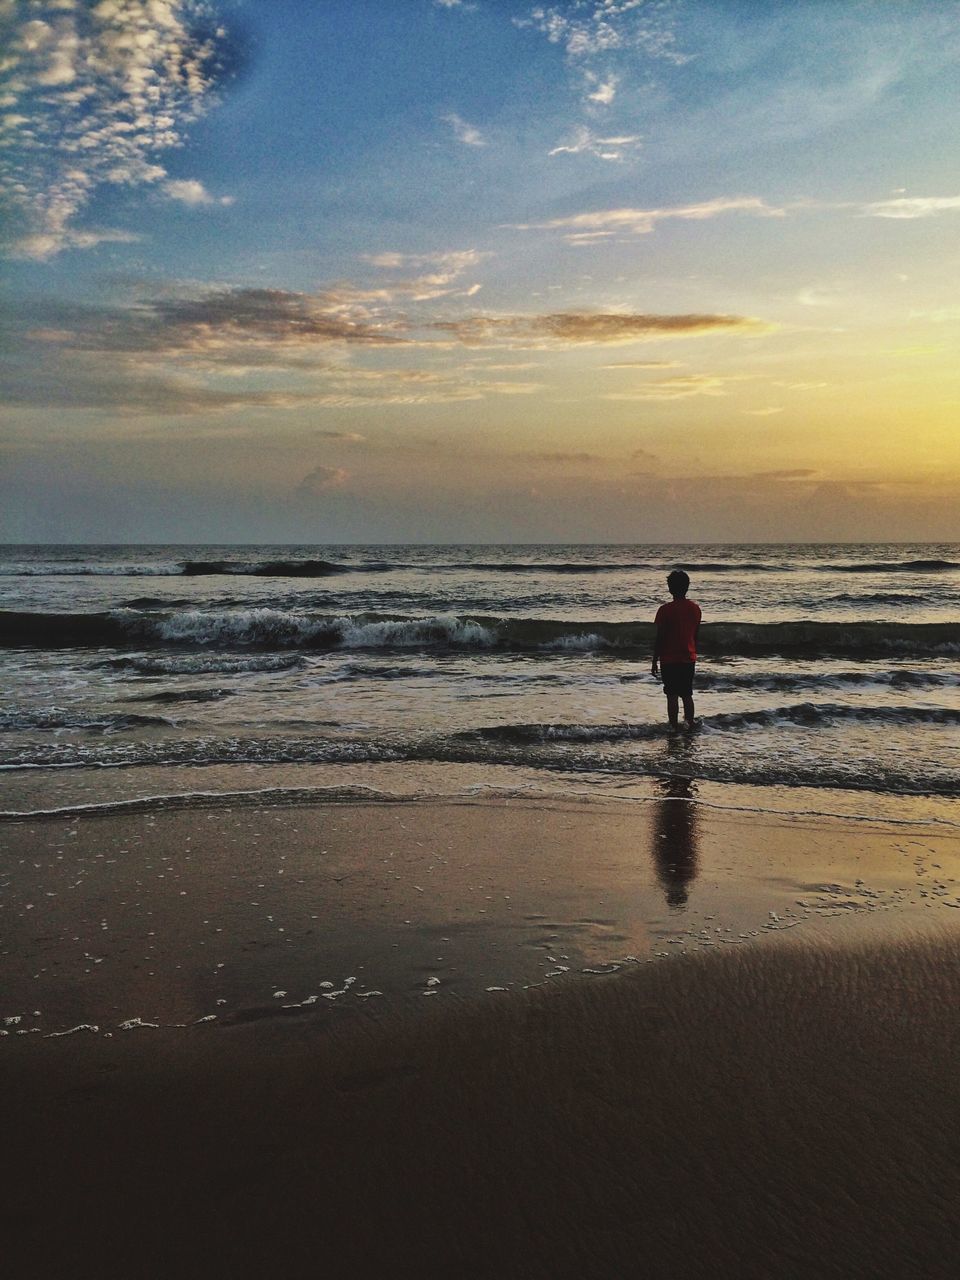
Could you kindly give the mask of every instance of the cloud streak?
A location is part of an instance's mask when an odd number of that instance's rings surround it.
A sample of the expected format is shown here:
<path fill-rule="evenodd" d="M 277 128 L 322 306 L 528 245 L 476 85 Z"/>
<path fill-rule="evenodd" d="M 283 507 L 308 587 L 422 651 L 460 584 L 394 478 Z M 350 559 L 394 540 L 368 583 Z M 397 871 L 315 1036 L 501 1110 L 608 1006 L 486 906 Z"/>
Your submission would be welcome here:
<path fill-rule="evenodd" d="M 641 135 L 624 133 L 599 135 L 586 126 L 579 126 L 569 141 L 554 147 L 548 152 L 548 156 L 588 154 L 605 161 L 619 161 L 624 160 L 625 154 L 636 149 L 642 143 Z"/>
<path fill-rule="evenodd" d="M 619 401 L 670 401 L 701 396 L 716 397 L 727 395 L 728 384 L 750 380 L 754 375 L 740 374 L 717 375 L 711 374 L 693 374 L 684 376 L 657 379 L 641 386 L 620 392 L 608 392 L 603 394 L 603 399 Z"/>
<path fill-rule="evenodd" d="M 924 219 L 936 216 L 942 212 L 960 212 L 960 195 L 950 197 L 902 197 L 871 203 L 863 206 L 862 213 L 866 216 L 881 218 L 904 220 Z"/>
<path fill-rule="evenodd" d="M 560 230 L 578 234 L 606 236 L 621 232 L 648 234 L 654 231 L 660 222 L 672 220 L 701 221 L 736 212 L 763 217 L 786 217 L 784 209 L 769 205 L 760 197 L 746 196 L 742 197 L 721 197 L 689 205 L 646 208 L 628 207 L 579 213 L 539 223 L 515 224 L 516 230 Z"/>
<path fill-rule="evenodd" d="M 545 315 L 511 316 L 476 315 L 457 320 L 433 322 L 433 328 L 451 334 L 466 345 L 477 345 L 502 343 L 518 347 L 597 345 L 616 345 L 656 339 L 676 338 L 734 331 L 766 332 L 771 327 L 758 319 L 736 315 L 710 314 L 683 314 L 671 315 L 640 313 L 560 312 Z"/>
<path fill-rule="evenodd" d="M 583 451 L 540 451 L 527 451 L 513 455 L 520 460 L 538 463 L 574 465 L 585 465 L 601 462 L 605 460 L 599 455 Z"/>

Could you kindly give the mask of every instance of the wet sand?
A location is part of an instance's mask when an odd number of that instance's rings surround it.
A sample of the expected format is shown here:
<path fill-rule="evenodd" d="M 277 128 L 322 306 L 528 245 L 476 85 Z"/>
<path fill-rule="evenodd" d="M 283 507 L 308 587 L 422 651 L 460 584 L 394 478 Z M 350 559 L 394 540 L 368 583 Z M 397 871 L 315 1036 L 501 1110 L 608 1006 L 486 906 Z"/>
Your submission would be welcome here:
<path fill-rule="evenodd" d="M 3 1008 L 8 1034 L 0 1042 L 4 1252 L 12 1276 L 475 1276 L 479 1277 L 952 1276 L 957 1270 L 960 1008 L 960 849 L 952 831 L 716 812 L 667 794 L 655 805 L 507 802 L 150 812 L 3 826 Z"/>

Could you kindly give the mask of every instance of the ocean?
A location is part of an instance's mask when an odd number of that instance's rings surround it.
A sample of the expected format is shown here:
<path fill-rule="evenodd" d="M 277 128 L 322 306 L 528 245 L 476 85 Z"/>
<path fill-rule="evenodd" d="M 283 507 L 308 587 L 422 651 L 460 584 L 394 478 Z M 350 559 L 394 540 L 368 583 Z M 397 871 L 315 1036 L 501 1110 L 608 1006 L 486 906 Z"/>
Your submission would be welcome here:
<path fill-rule="evenodd" d="M 665 793 L 796 811 L 947 819 L 960 788 L 960 545 L 550 545 L 496 546 L 7 546 L 0 549 L 0 661 L 5 694 L 0 719 L 0 808 L 5 814 L 204 800 L 213 794 L 368 790 L 446 795 L 482 788 L 627 796 Z M 663 692 L 650 674 L 651 619 L 666 594 L 665 573 L 684 566 L 704 615 L 695 692 L 699 725 L 692 734 L 667 732 Z"/>

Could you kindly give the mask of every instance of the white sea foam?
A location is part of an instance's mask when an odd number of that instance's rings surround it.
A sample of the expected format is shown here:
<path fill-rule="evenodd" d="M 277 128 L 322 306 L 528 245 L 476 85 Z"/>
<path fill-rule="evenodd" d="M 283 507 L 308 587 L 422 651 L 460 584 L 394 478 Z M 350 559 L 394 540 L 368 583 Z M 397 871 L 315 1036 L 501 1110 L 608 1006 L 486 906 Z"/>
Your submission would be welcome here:
<path fill-rule="evenodd" d="M 368 648 L 420 646 L 442 643 L 447 645 L 483 648 L 494 645 L 497 638 L 495 632 L 474 621 L 451 615 L 439 615 L 422 619 L 383 620 L 372 622 L 359 622 L 349 618 L 339 618 L 332 624 L 339 634 L 339 644 L 345 648 Z"/>
<path fill-rule="evenodd" d="M 212 645 L 251 644 L 304 644 L 330 628 L 325 620 L 308 615 L 266 608 L 228 610 L 192 610 L 175 613 L 155 623 L 159 637 L 168 642 L 189 642 Z"/>
<path fill-rule="evenodd" d="M 100 576 L 123 577 L 155 577 L 178 576 L 182 571 L 181 566 L 174 561 L 145 563 L 127 562 L 92 564 L 81 561 L 69 562 L 51 562 L 43 563 L 11 562 L 0 564 L 0 576 L 31 577 L 89 577 Z"/>
<path fill-rule="evenodd" d="M 560 636 L 539 646 L 544 651 L 550 652 L 579 651 L 594 651 L 610 647 L 610 642 L 595 633 L 585 633 Z"/>
<path fill-rule="evenodd" d="M 472 620 L 452 615 L 438 615 L 422 618 L 369 620 L 347 616 L 327 617 L 267 608 L 180 611 L 153 622 L 158 638 L 168 643 L 192 643 L 221 646 L 241 644 L 301 646 L 320 641 L 334 647 L 349 649 L 370 649 L 440 645 L 486 648 L 496 644 L 496 632 Z M 115 611 L 114 616 L 125 622 L 129 617 L 129 611 Z"/>

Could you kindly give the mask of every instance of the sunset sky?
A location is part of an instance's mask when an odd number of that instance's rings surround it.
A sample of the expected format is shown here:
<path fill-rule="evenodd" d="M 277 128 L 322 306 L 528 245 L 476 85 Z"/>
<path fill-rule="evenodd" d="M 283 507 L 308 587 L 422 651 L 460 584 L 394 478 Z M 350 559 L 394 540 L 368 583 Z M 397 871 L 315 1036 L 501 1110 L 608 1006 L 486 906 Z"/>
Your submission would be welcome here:
<path fill-rule="evenodd" d="M 5 541 L 445 542 L 954 539 L 960 537 L 960 3 L 944 0 L 577 0 L 543 5 L 524 0 L 0 0 L 0 171 L 3 183 L 0 536 Z"/>

